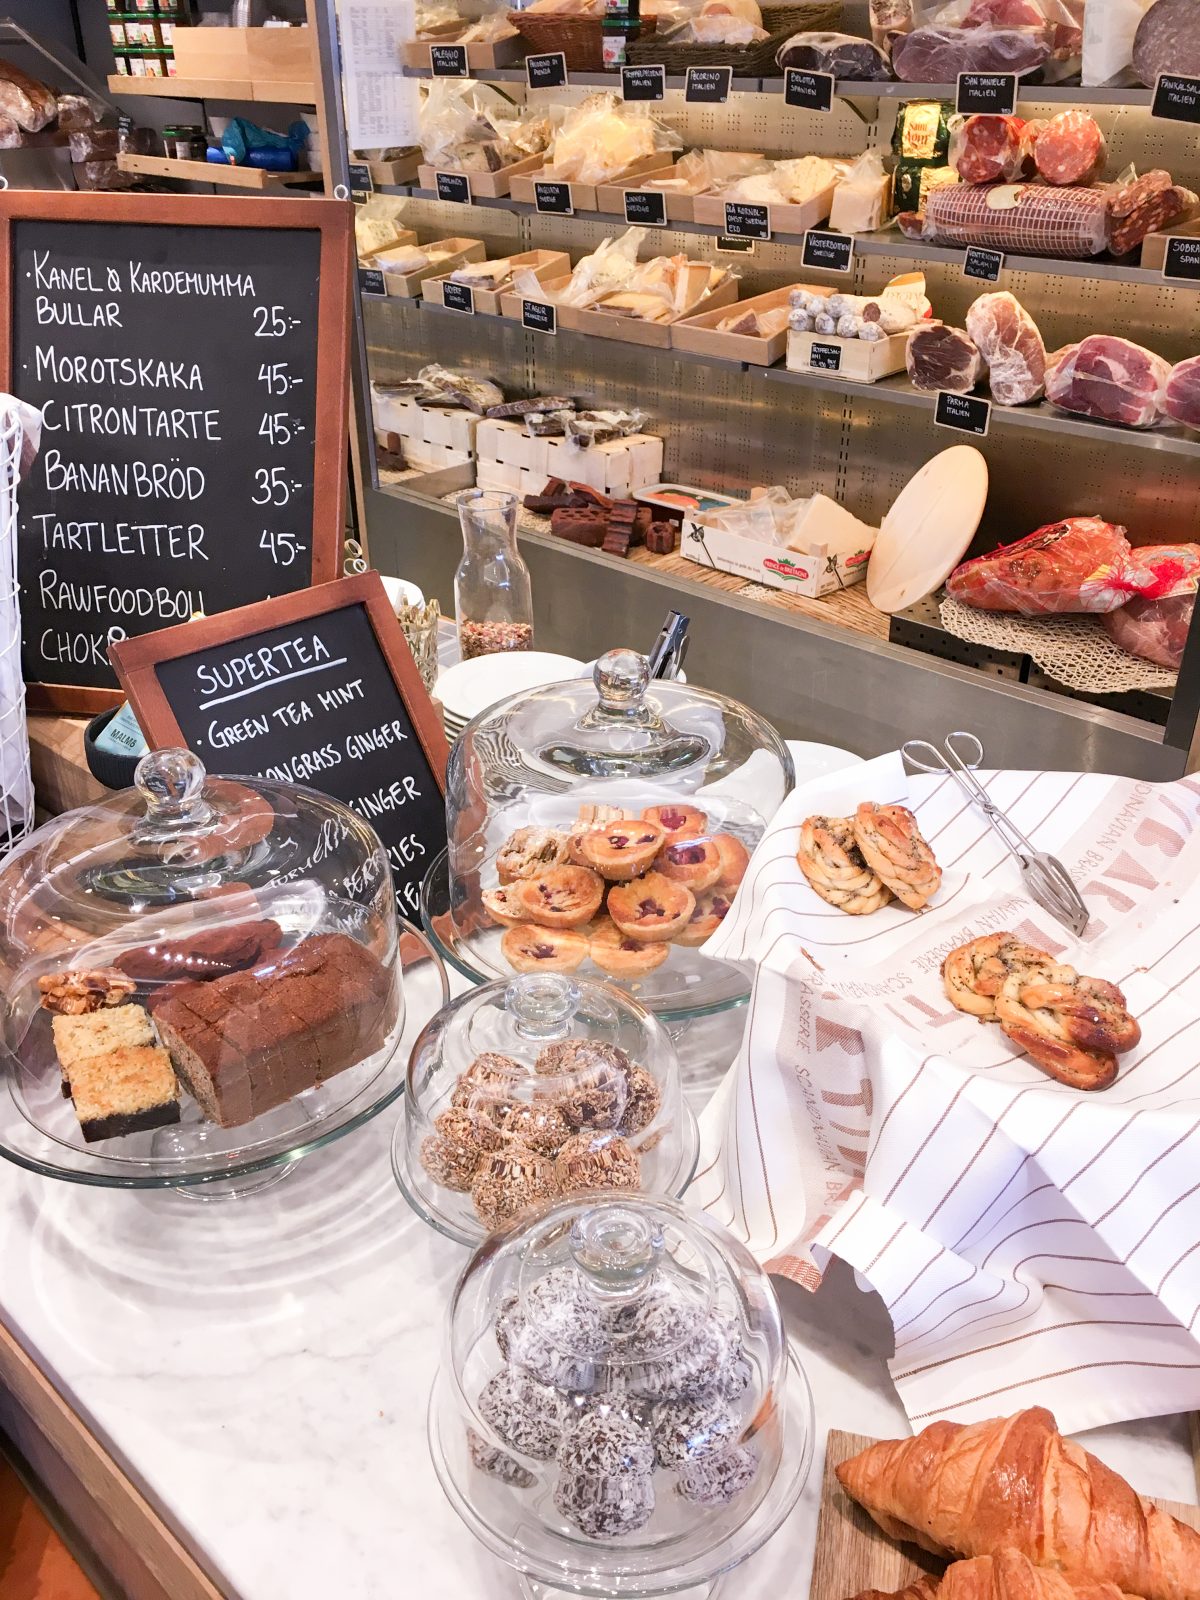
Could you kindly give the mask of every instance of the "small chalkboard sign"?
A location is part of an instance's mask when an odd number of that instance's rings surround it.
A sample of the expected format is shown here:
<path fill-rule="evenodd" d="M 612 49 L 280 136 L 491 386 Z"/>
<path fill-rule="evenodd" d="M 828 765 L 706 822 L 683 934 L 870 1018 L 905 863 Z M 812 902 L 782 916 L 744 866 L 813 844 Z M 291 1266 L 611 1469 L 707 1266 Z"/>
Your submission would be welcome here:
<path fill-rule="evenodd" d="M 431 74 L 435 77 L 468 77 L 468 57 L 467 46 L 460 44 L 435 44 L 430 45 L 429 50 Z"/>
<path fill-rule="evenodd" d="M 522 304 L 522 324 L 525 329 L 550 334 L 557 334 L 556 307 L 551 304 L 534 300 L 523 299 Z"/>
<path fill-rule="evenodd" d="M 568 85 L 566 59 L 564 51 L 527 56 L 526 60 L 527 86 L 532 89 L 562 88 Z"/>
<path fill-rule="evenodd" d="M 377 573 L 370 572 L 123 642 L 112 648 L 113 664 L 150 747 L 187 746 L 213 774 L 243 774 L 314 787 L 345 802 L 380 834 L 391 864 L 398 909 L 409 919 L 419 918 L 419 885 L 430 862 L 446 845 L 444 786 L 448 751 L 444 732 Z"/>
<path fill-rule="evenodd" d="M 1003 268 L 1005 257 L 1003 252 L 979 247 L 971 246 L 966 249 L 963 269 L 965 277 L 993 283 L 998 282 Z"/>
<path fill-rule="evenodd" d="M 624 195 L 624 211 L 627 224 L 664 227 L 667 223 L 665 194 L 649 191 L 627 190 Z"/>
<path fill-rule="evenodd" d="M 357 204 L 364 204 L 374 191 L 374 180 L 369 163 L 349 163 L 348 172 L 349 186 L 351 199 Z"/>
<path fill-rule="evenodd" d="M 714 242 L 714 249 L 718 253 L 745 255 L 751 255 L 755 253 L 755 241 L 751 238 L 738 237 L 724 234 L 719 234 Z"/>
<path fill-rule="evenodd" d="M 570 184 L 564 181 L 534 181 L 535 208 L 538 212 L 570 216 L 574 214 L 574 210 Z"/>
<path fill-rule="evenodd" d="M 469 285 L 455 282 L 449 279 L 443 279 L 441 285 L 443 306 L 447 309 L 474 316 L 475 310 L 473 288 Z"/>
<path fill-rule="evenodd" d="M 957 86 L 956 111 L 963 115 L 981 114 L 1010 115 L 1014 113 L 1017 101 L 1019 81 L 1017 74 L 965 72 L 958 75 Z"/>
<path fill-rule="evenodd" d="M 687 69 L 685 87 L 685 103 L 726 104 L 731 91 L 732 66 L 692 66 Z"/>
<path fill-rule="evenodd" d="M 989 431 L 991 410 L 991 402 L 981 398 L 944 391 L 938 391 L 934 418 L 936 425 L 968 433 L 976 437 L 985 437 Z"/>
<path fill-rule="evenodd" d="M 360 294 L 366 296 L 385 296 L 387 292 L 385 277 L 382 269 L 358 267 L 357 271 L 358 285 Z"/>
<path fill-rule="evenodd" d="M 1157 79 L 1152 107 L 1152 115 L 1159 118 L 1194 124 L 1200 123 L 1200 78 L 1163 74 Z"/>
<path fill-rule="evenodd" d="M 659 102 L 665 99 L 665 84 L 666 70 L 664 64 L 650 65 L 625 65 L 621 67 L 621 94 L 626 101 L 648 101 Z"/>
<path fill-rule="evenodd" d="M 0 217 L 0 385 L 45 413 L 42 448 L 22 488 L 18 541 L 24 669 L 32 703 L 57 710 L 100 711 L 120 699 L 108 655 L 109 643 L 328 581 L 338 574 L 344 521 L 348 306 L 353 286 L 350 204 L 335 200 L 65 193 L 9 190 Z"/>
<path fill-rule="evenodd" d="M 805 233 L 802 248 L 802 264 L 809 269 L 846 273 L 850 271 L 853 264 L 854 240 L 852 236 L 814 229 Z"/>
<path fill-rule="evenodd" d="M 1166 242 L 1163 275 L 1167 281 L 1200 282 L 1200 236 L 1175 235 L 1168 238 Z"/>
<path fill-rule="evenodd" d="M 440 201 L 467 204 L 471 204 L 471 194 L 469 178 L 465 174 L 449 172 L 435 172 L 436 197 Z"/>
<path fill-rule="evenodd" d="M 785 71 L 784 101 L 787 106 L 823 113 L 832 111 L 835 85 L 833 74 L 790 68 Z"/>
<path fill-rule="evenodd" d="M 813 370 L 837 373 L 841 370 L 842 348 L 836 343 L 814 342 L 810 348 L 809 359 L 809 367 Z"/>
<path fill-rule="evenodd" d="M 724 207 L 725 217 L 725 234 L 734 237 L 741 237 L 764 241 L 771 240 L 770 206 L 738 202 L 727 202 Z"/>

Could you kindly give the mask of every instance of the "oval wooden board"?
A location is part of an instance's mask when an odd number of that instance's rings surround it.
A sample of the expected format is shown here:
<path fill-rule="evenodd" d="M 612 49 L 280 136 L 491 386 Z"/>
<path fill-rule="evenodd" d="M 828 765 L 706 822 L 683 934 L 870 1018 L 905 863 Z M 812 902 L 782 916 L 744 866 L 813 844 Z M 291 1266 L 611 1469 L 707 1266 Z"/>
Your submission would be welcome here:
<path fill-rule="evenodd" d="M 911 1546 L 900 1546 L 887 1537 L 868 1515 L 844 1493 L 835 1475 L 835 1467 L 877 1441 L 869 1437 L 833 1430 L 828 1435 L 810 1600 L 849 1600 L 865 1589 L 877 1589 L 888 1593 L 901 1589 L 923 1573 L 941 1571 L 942 1563 Z M 1200 1507 L 1158 1499 L 1155 1504 L 1200 1531 Z"/>

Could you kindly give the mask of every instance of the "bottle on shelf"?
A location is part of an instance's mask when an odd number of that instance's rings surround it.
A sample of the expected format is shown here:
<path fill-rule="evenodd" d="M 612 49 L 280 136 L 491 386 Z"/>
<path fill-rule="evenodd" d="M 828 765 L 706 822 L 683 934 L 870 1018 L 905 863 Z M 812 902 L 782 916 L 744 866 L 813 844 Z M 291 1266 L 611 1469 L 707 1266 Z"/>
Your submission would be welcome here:
<path fill-rule="evenodd" d="M 628 43 L 640 34 L 640 0 L 605 0 L 605 9 L 601 24 L 603 65 L 607 70 L 626 64 Z"/>
<path fill-rule="evenodd" d="M 508 493 L 478 489 L 466 491 L 458 497 L 458 509 L 465 549 L 455 575 L 455 606 L 460 649 L 463 660 L 490 653 L 533 649 L 533 620 L 530 572 L 518 549 L 516 536 L 517 496 Z"/>

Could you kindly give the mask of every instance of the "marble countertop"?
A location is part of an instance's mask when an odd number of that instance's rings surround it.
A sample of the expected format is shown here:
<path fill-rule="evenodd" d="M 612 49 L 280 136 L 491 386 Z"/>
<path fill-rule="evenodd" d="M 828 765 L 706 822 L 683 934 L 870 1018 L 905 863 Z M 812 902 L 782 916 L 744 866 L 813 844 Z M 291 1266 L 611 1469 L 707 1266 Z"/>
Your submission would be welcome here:
<path fill-rule="evenodd" d="M 397 1114 L 392 1108 L 370 1125 L 303 1160 L 284 1182 L 246 1199 L 205 1204 L 173 1193 L 89 1189 L 35 1177 L 0 1160 L 0 1317 L 231 1600 L 394 1600 L 399 1593 L 439 1600 L 509 1600 L 519 1592 L 515 1577 L 473 1540 L 444 1499 L 431 1467 L 425 1436 L 427 1398 L 439 1360 L 447 1295 L 468 1254 L 427 1228 L 409 1211 L 392 1178 L 388 1145 Z M 825 1432 L 832 1426 L 873 1434 L 905 1432 L 904 1417 L 884 1367 L 891 1331 L 879 1300 L 858 1291 L 850 1274 L 836 1268 L 816 1296 L 783 1284 L 786 1319 L 817 1398 L 817 1455 L 803 1501 L 778 1535 L 744 1568 L 735 1585 L 741 1598 L 807 1594 Z M 1104 1429 L 1086 1442 L 1145 1492 L 1192 1502 L 1196 1492 L 1184 1418 Z M 692 1065 L 690 1093 L 701 1099 L 713 1075 Z M 736 1020 L 719 1025 L 708 1047 L 722 1055 Z"/>

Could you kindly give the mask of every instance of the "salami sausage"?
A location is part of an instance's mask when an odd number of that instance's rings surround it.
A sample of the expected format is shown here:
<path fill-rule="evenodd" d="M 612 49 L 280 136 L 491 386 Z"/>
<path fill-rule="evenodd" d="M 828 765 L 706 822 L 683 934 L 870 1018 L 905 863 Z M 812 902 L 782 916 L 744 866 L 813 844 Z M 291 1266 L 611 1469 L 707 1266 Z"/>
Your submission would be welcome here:
<path fill-rule="evenodd" d="M 1027 124 L 1020 117 L 999 115 L 976 115 L 951 120 L 950 162 L 965 183 L 1013 182 L 1022 177 L 1032 175 L 1032 165 L 1027 144 Z"/>
<path fill-rule="evenodd" d="M 923 237 L 936 243 L 965 246 L 974 244 L 1013 253 L 1082 259 L 1101 254 L 1108 244 L 1111 222 L 1108 193 L 1096 188 L 1056 188 L 1038 185 L 969 186 L 960 184 L 934 190 L 927 199 Z M 900 228 L 911 237 L 902 219 Z"/>
<path fill-rule="evenodd" d="M 1161 74 L 1169 73 L 1200 77 L 1200 9 L 1195 0 L 1156 0 L 1141 21 L 1134 39 L 1133 64 L 1135 75 L 1144 86 L 1153 87 Z"/>
<path fill-rule="evenodd" d="M 1196 196 L 1171 181 L 1170 173 L 1156 169 L 1119 188 L 1108 189 L 1109 223 L 1109 248 L 1114 255 L 1124 255 L 1137 248 L 1150 233 L 1157 231 L 1196 203 Z"/>
<path fill-rule="evenodd" d="M 1041 129 L 1033 147 L 1033 157 L 1038 173 L 1050 184 L 1057 186 L 1089 185 L 1103 172 L 1107 152 L 1106 141 L 1099 126 L 1091 115 L 1081 110 L 1073 109 L 1057 115 Z"/>

